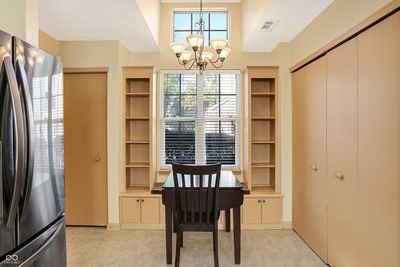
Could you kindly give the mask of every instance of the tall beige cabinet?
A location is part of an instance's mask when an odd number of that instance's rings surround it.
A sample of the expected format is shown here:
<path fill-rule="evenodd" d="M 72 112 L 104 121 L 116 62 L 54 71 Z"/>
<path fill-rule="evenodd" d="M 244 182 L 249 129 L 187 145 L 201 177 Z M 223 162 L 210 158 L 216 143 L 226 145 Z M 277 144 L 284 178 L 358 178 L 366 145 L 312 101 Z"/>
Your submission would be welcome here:
<path fill-rule="evenodd" d="M 293 226 L 295 230 L 323 260 L 333 266 L 345 267 L 362 266 L 400 266 L 400 74 L 400 13 L 396 12 L 379 22 L 319 56 L 318 59 L 293 72 Z"/>

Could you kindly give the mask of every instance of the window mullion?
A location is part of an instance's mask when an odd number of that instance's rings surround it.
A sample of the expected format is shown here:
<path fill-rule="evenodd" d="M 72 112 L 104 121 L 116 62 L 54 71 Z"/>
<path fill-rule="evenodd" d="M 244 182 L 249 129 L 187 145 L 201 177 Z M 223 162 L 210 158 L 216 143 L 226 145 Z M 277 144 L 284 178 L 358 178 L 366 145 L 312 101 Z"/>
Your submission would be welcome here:
<path fill-rule="evenodd" d="M 196 85 L 197 85 L 196 91 L 197 93 L 197 118 L 195 123 L 196 127 L 196 163 L 201 165 L 206 164 L 205 131 L 204 115 L 203 108 L 204 96 L 203 98 L 204 92 L 203 88 L 204 86 L 204 76 L 202 75 L 196 75 L 197 79 Z"/>

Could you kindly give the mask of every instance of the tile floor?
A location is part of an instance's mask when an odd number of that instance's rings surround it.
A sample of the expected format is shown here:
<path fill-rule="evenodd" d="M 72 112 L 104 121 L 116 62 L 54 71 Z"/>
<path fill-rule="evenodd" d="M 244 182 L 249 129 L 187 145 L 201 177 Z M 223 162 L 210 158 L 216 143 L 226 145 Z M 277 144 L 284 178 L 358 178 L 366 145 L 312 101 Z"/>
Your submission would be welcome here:
<path fill-rule="evenodd" d="M 67 245 L 68 267 L 153 267 L 166 266 L 164 230 L 130 230 L 108 231 L 104 228 L 90 227 L 67 227 Z M 219 232 L 219 254 L 221 267 L 239 266 L 244 267 L 322 267 L 326 266 L 316 254 L 291 230 L 242 230 L 242 265 L 234 265 L 233 244 L 233 233 Z M 184 246 L 181 251 L 181 267 L 204 267 L 213 266 L 212 233 L 184 233 Z M 173 248 L 173 262 L 175 253 Z"/>

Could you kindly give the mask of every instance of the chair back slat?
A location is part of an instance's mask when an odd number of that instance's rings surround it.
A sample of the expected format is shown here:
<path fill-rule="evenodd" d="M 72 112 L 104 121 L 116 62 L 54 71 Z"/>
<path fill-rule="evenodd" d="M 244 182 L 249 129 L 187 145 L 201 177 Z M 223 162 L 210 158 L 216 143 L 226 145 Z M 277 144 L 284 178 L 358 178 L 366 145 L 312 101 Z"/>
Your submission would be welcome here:
<path fill-rule="evenodd" d="M 208 225 L 217 223 L 218 203 L 218 195 L 220 184 L 220 178 L 221 164 L 207 165 L 200 166 L 196 165 L 190 165 L 172 164 L 174 181 L 175 200 L 177 212 L 177 219 L 180 224 L 189 224 L 193 225 L 198 224 L 206 224 Z"/>

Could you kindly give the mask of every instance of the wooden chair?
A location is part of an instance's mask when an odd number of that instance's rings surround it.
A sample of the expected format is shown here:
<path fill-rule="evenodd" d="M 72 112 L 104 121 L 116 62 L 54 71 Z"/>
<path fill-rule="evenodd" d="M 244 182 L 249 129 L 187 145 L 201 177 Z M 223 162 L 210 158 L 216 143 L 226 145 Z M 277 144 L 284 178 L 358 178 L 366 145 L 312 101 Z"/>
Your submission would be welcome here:
<path fill-rule="evenodd" d="M 218 252 L 218 221 L 219 217 L 218 202 L 220 179 L 221 164 L 199 166 L 191 165 L 172 164 L 173 175 L 174 179 L 176 210 L 176 230 L 177 236 L 175 262 L 175 267 L 179 267 L 180 255 L 180 249 L 183 245 L 183 231 L 212 232 L 213 238 L 214 266 L 219 267 Z"/>

